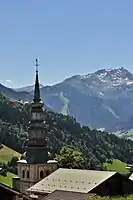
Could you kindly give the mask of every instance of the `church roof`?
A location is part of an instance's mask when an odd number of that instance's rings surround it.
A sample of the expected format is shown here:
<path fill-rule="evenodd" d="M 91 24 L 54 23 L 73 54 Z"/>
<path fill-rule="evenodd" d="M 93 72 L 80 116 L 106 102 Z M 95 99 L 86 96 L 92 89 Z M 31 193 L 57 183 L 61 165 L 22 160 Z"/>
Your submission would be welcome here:
<path fill-rule="evenodd" d="M 58 163 L 58 161 L 54 160 L 48 160 L 47 163 L 50 164 L 54 163 Z"/>
<path fill-rule="evenodd" d="M 16 162 L 18 163 L 26 163 L 28 162 L 24 159 L 21 159 Z"/>
<path fill-rule="evenodd" d="M 115 174 L 116 174 L 116 172 L 102 171 L 88 170 L 70 169 L 60 168 L 54 172 L 28 189 L 28 191 L 38 192 L 45 193 L 50 193 L 55 191 L 56 190 L 61 190 L 74 192 L 87 193 L 109 178 Z"/>

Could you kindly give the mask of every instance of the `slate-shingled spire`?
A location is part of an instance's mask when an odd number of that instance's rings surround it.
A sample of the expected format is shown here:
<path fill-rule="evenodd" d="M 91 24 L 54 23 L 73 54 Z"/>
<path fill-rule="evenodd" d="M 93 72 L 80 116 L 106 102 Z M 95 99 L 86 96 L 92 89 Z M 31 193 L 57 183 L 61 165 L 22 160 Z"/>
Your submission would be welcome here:
<path fill-rule="evenodd" d="M 35 83 L 34 96 L 34 100 L 33 98 L 34 103 L 37 103 L 41 101 L 40 94 L 39 84 L 38 71 L 38 61 L 36 58 L 36 66 L 35 64 L 36 68 L 36 78 Z"/>
<path fill-rule="evenodd" d="M 41 100 L 40 95 L 39 83 L 38 74 L 38 61 L 36 58 L 36 76 L 34 93 L 34 97 L 32 102 L 31 103 L 31 112 L 29 124 L 28 135 L 28 139 L 26 143 L 26 157 L 27 163 L 32 164 L 34 164 L 47 163 L 48 159 L 48 152 L 46 136 L 47 133 L 45 132 L 47 131 L 46 126 L 44 119 L 44 104 Z"/>

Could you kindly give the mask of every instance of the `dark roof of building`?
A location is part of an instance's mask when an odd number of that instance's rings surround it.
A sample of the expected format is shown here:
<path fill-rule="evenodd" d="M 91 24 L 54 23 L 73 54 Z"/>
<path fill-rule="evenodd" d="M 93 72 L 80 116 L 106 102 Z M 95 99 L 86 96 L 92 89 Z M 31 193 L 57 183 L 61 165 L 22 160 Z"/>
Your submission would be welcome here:
<path fill-rule="evenodd" d="M 43 198 L 42 200 L 85 200 L 88 198 L 86 197 L 95 196 L 95 194 L 88 193 L 88 194 L 76 192 L 64 191 L 59 190 L 55 190 L 55 191 L 48 195 Z"/>
<path fill-rule="evenodd" d="M 48 176 L 31 187 L 27 190 L 30 191 L 42 193 L 50 193 L 55 191 L 56 190 L 70 191 L 73 192 L 87 193 L 89 192 L 103 182 L 114 175 L 117 172 L 102 171 L 88 170 L 70 169 L 59 168 L 59 169 L 54 172 Z"/>
<path fill-rule="evenodd" d="M 10 187 L 9 187 L 6 185 L 2 183 L 0 183 L 0 187 L 15 195 L 16 195 L 24 197 L 25 200 L 29 200 L 31 199 L 27 196 L 17 191 Z"/>

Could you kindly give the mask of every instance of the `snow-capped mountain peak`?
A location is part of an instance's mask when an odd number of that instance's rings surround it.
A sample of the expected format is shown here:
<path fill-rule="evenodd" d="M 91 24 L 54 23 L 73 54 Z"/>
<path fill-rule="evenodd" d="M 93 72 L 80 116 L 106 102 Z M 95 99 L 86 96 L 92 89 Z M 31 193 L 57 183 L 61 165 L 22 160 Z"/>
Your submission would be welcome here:
<path fill-rule="evenodd" d="M 123 84 L 131 84 L 133 81 L 133 74 L 129 72 L 129 71 L 122 67 L 118 68 L 113 68 L 105 69 L 101 69 L 91 74 L 83 75 L 85 76 L 80 76 L 80 79 L 85 80 L 92 78 L 96 81 L 100 81 L 102 83 L 106 83 L 113 86 L 117 86 Z"/>

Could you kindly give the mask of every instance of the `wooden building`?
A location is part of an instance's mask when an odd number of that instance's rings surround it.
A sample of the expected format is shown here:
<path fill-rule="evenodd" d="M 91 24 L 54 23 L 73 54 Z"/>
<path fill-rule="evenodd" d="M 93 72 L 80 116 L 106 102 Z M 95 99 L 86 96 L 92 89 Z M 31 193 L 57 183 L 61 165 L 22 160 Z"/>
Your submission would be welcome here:
<path fill-rule="evenodd" d="M 62 191 L 64 191 L 88 194 L 91 193 L 103 196 L 109 195 L 113 196 L 115 195 L 119 195 L 132 194 L 133 192 L 133 181 L 116 172 L 104 171 L 87 170 L 69 169 L 60 168 L 54 172 L 47 177 L 42 180 L 31 187 L 28 189 L 28 193 L 38 195 L 39 198 L 41 198 L 41 195 L 47 195 L 52 193 L 57 190 Z"/>

